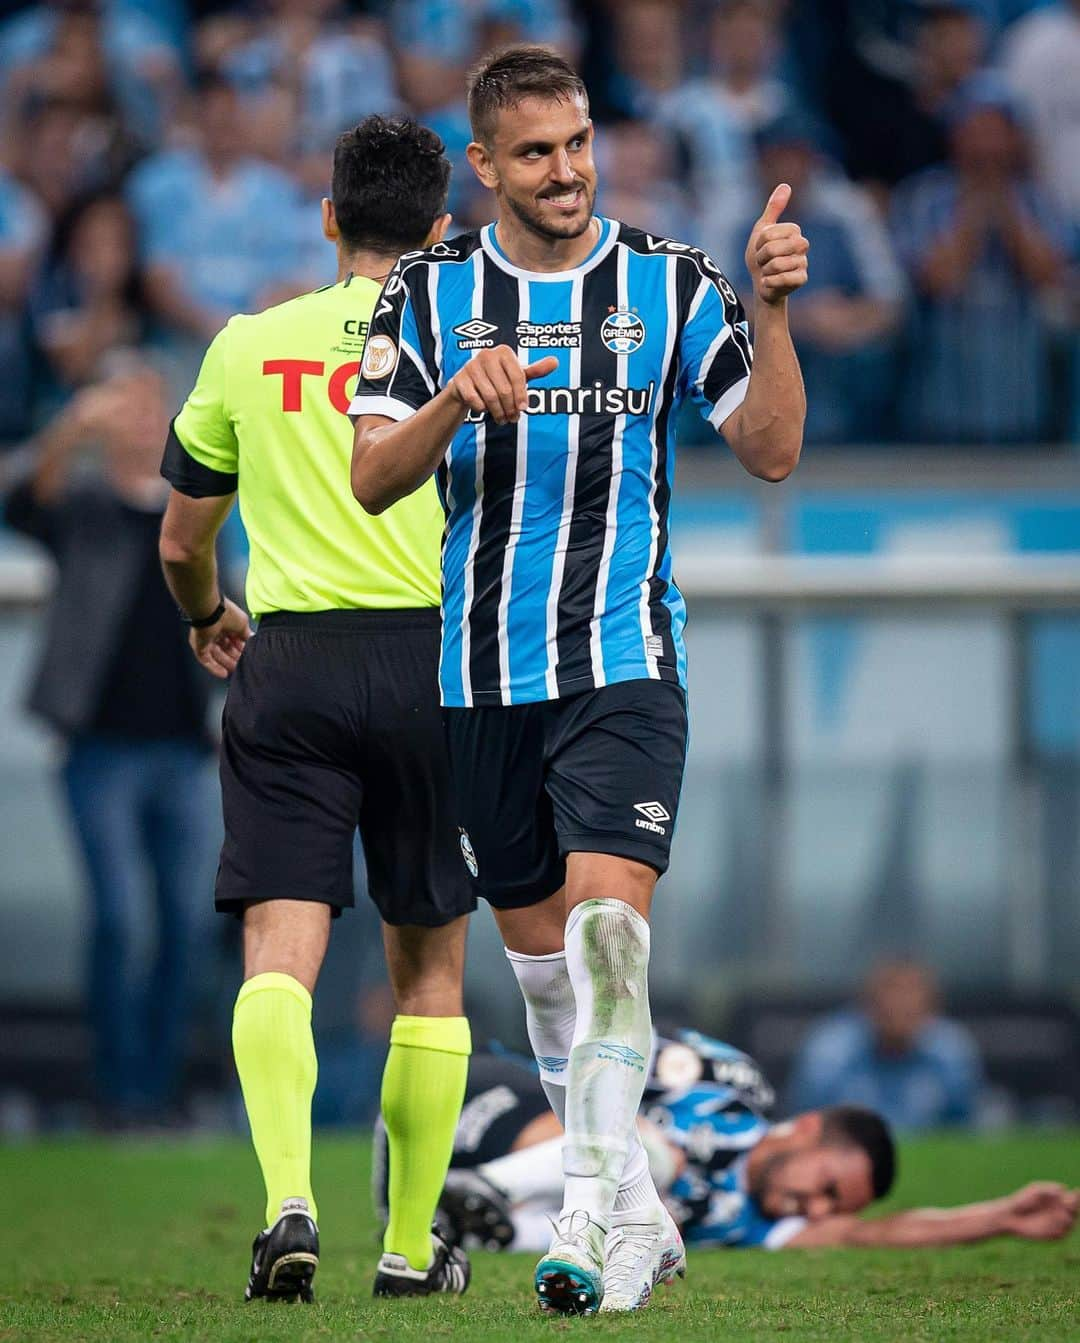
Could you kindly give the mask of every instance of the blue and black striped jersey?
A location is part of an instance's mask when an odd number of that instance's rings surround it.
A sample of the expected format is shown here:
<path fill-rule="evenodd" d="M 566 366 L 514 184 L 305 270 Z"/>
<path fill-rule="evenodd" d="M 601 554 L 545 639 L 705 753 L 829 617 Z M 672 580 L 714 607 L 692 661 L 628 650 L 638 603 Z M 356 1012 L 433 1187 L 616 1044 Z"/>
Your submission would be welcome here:
<path fill-rule="evenodd" d="M 473 414 L 455 435 L 437 477 L 448 519 L 443 546 L 443 643 L 440 676 L 443 703 L 460 707 L 536 702 L 639 677 L 685 682 L 684 603 L 672 576 L 668 523 L 678 408 L 689 396 L 717 429 L 744 399 L 753 357 L 744 313 L 730 284 L 703 251 L 601 218 L 599 242 L 581 266 L 564 272 L 532 273 L 514 267 L 498 245 L 493 226 L 402 257 L 387 280 L 371 326 L 351 414 L 405 419 L 423 406 L 480 349 L 506 343 L 526 364 L 551 353 L 559 360 L 556 372 L 529 384 L 527 413 L 513 426 Z"/>

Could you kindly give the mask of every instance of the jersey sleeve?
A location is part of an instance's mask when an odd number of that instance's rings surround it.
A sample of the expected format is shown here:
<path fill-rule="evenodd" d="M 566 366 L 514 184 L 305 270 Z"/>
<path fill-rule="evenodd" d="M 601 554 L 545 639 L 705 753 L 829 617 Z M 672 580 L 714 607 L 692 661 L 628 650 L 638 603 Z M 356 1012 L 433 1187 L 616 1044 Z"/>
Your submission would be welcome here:
<path fill-rule="evenodd" d="M 206 353 L 195 385 L 170 428 L 162 466 L 162 474 L 178 492 L 194 498 L 230 495 L 236 491 L 238 482 L 238 440 L 226 408 L 226 347 L 229 329 L 227 325 L 213 340 Z"/>
<path fill-rule="evenodd" d="M 362 415 L 381 415 L 399 421 L 409 418 L 436 395 L 439 373 L 432 354 L 434 339 L 425 315 L 412 290 L 427 273 L 427 265 L 412 264 L 404 269 L 399 262 L 386 280 L 369 327 L 356 388 L 348 413 L 352 419 Z"/>
<path fill-rule="evenodd" d="M 680 338 L 680 378 L 682 395 L 691 397 L 706 420 L 717 430 L 745 398 L 751 372 L 752 350 L 747 320 L 741 304 L 732 287 L 716 266 L 709 261 L 709 272 L 703 274 L 692 301 Z"/>

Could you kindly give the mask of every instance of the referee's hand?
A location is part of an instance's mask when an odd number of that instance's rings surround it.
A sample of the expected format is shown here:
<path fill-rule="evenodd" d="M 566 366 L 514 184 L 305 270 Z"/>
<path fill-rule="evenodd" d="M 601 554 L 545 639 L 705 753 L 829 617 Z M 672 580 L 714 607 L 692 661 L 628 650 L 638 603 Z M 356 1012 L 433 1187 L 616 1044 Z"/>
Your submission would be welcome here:
<path fill-rule="evenodd" d="M 192 629 L 189 634 L 189 642 L 197 660 L 206 670 L 219 679 L 225 679 L 235 670 L 246 642 L 252 633 L 247 613 L 230 599 L 224 597 L 225 611 L 216 624 L 200 629 Z"/>
<path fill-rule="evenodd" d="M 810 244 L 796 223 L 779 221 L 791 198 L 792 188 L 783 182 L 774 189 L 760 217 L 752 229 L 745 255 L 745 261 L 753 283 L 755 298 L 770 306 L 778 305 L 797 289 L 806 284 L 808 277 L 807 255 Z"/>
<path fill-rule="evenodd" d="M 545 376 L 558 368 L 558 360 L 553 356 L 547 356 L 525 366 L 521 366 L 515 351 L 505 344 L 477 352 L 451 380 L 448 387 L 468 411 L 489 414 L 497 424 L 516 423 L 526 408 L 526 389 L 528 381 Z"/>

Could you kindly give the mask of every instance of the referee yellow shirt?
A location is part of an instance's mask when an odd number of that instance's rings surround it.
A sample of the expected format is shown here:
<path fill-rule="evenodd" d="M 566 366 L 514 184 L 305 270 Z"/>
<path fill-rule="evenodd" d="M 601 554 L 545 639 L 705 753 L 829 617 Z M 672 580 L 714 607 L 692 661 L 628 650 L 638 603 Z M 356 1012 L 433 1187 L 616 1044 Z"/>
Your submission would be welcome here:
<path fill-rule="evenodd" d="M 368 326 L 381 286 L 363 277 L 351 277 L 258 314 L 233 317 L 208 348 L 194 389 L 173 423 L 162 472 L 179 492 L 198 498 L 236 492 L 251 548 L 246 593 L 250 612 L 437 607 L 440 600 L 439 556 L 444 517 L 433 480 L 377 517 L 368 516 L 354 500 L 349 483 L 353 430 L 346 414 L 362 356 Z"/>

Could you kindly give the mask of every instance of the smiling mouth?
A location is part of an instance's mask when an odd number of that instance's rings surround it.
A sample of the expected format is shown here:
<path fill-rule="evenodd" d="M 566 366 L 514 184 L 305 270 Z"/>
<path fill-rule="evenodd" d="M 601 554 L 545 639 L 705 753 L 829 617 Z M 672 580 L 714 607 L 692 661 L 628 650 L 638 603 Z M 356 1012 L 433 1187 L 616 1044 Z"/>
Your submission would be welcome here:
<path fill-rule="evenodd" d="M 552 205 L 558 210 L 569 211 L 577 208 L 584 198 L 584 190 L 580 186 L 572 190 L 557 194 L 545 196 L 541 198 L 544 202 Z"/>

